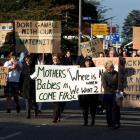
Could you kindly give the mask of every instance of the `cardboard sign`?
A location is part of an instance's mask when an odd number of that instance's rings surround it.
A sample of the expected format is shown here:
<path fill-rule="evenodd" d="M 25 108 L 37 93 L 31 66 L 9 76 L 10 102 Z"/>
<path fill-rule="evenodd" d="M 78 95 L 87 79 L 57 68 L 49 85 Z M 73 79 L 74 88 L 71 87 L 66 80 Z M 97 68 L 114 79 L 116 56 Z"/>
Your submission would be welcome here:
<path fill-rule="evenodd" d="M 79 89 L 78 91 L 78 95 L 96 94 L 99 94 L 101 90 L 100 87 L 101 89 L 101 79 L 99 73 L 99 68 L 95 67 L 91 67 L 87 68 L 77 68 L 69 69 L 69 71 L 68 71 L 71 78 L 72 83 L 76 85 L 77 85 L 78 89 Z"/>
<path fill-rule="evenodd" d="M 60 53 L 61 35 L 61 22 L 59 21 L 15 21 L 16 42 L 16 51 L 19 52 L 23 51 L 27 51 L 31 53 Z"/>
<path fill-rule="evenodd" d="M 119 82 L 123 89 L 125 93 L 123 104 L 123 106 L 136 107 L 140 107 L 140 91 L 139 93 L 140 89 L 140 58 L 138 57 L 126 57 L 124 58 L 120 58 L 120 66 L 119 71 L 120 77 L 119 75 L 120 79 L 120 82 Z"/>
<path fill-rule="evenodd" d="M 39 102 L 50 102 L 67 101 L 78 100 L 78 90 L 77 85 L 75 85 L 71 82 L 70 77 L 68 73 L 68 69 L 72 68 L 70 67 L 74 67 L 76 68 L 78 66 L 69 66 L 51 65 L 36 65 L 36 72 L 37 76 L 36 83 L 36 101 Z"/>
<path fill-rule="evenodd" d="M 0 47 L 4 46 L 5 44 L 9 44 L 13 43 L 13 36 L 12 38 L 13 32 L 13 23 L 0 23 Z"/>
<path fill-rule="evenodd" d="M 103 52 L 103 40 L 99 39 L 93 39 L 93 40 L 86 42 L 81 43 L 80 45 L 81 49 L 81 53 L 82 53 L 84 57 L 89 56 L 94 57 L 98 57 L 99 56 L 99 52 Z"/>
<path fill-rule="evenodd" d="M 0 67 L 0 85 L 1 85 L 5 86 L 7 83 L 8 69 L 9 68 L 4 67 Z"/>
<path fill-rule="evenodd" d="M 121 58 L 120 61 L 120 74 L 122 78 L 122 80 L 120 81 L 123 85 L 124 91 L 125 92 L 128 94 L 140 94 L 139 90 L 140 92 L 140 58 L 138 57 L 127 57 L 125 58 Z"/>
<path fill-rule="evenodd" d="M 93 56 L 94 57 L 99 57 L 99 53 L 101 52 L 105 52 L 103 50 L 103 40 L 101 39 L 97 39 L 99 38 L 91 40 L 91 48 Z"/>
<path fill-rule="evenodd" d="M 133 49 L 140 49 L 140 27 L 133 27 Z"/>
<path fill-rule="evenodd" d="M 86 42 L 80 43 L 81 52 L 84 57 L 88 56 L 92 56 L 91 46 L 90 45 L 90 41 Z"/>

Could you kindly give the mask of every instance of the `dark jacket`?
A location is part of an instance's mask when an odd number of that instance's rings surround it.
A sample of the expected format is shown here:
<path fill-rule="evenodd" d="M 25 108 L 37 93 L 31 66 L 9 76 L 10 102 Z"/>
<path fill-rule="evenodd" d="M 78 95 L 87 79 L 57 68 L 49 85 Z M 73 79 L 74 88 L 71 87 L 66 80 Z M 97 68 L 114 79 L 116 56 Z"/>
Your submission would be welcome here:
<path fill-rule="evenodd" d="M 25 63 L 24 62 L 23 68 L 21 74 L 21 78 L 20 79 L 21 85 L 20 83 L 22 91 L 22 96 L 26 99 L 35 99 L 35 80 L 33 80 L 30 78 L 30 74 L 31 76 L 35 71 L 35 67 L 33 65 L 29 65 L 29 66 Z"/>
<path fill-rule="evenodd" d="M 116 93 L 115 92 L 118 88 L 118 72 L 114 70 L 113 72 L 109 72 L 105 71 L 102 75 L 101 80 L 102 78 L 102 85 L 104 89 L 104 93 L 107 94 L 105 93 L 110 94 Z"/>
<path fill-rule="evenodd" d="M 65 65 L 73 65 L 72 57 L 67 57 L 65 56 L 62 60 L 62 64 Z"/>

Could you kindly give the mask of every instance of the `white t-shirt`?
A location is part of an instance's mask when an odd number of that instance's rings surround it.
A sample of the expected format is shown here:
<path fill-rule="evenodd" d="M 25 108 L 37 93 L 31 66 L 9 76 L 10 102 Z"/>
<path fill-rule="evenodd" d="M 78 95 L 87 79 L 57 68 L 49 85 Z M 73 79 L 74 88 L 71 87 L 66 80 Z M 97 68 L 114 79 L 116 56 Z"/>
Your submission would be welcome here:
<path fill-rule="evenodd" d="M 19 78 L 20 78 L 21 71 L 20 71 L 16 69 L 13 70 L 8 73 L 8 81 L 11 82 L 19 82 Z M 7 61 L 4 63 L 4 67 L 8 67 L 8 68 L 12 67 L 12 63 L 9 61 Z M 18 64 L 21 68 L 22 66 L 22 65 L 19 61 Z"/>

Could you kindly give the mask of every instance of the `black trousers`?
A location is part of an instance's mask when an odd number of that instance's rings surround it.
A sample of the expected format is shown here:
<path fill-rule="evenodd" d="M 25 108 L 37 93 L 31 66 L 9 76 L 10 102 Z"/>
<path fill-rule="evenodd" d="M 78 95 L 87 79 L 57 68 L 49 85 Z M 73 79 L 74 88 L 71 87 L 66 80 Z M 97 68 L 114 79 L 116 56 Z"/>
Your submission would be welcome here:
<path fill-rule="evenodd" d="M 61 118 L 61 114 L 64 108 L 63 103 L 64 102 L 54 102 L 53 105 L 53 119 L 55 120 L 59 120 L 57 119 Z"/>
<path fill-rule="evenodd" d="M 32 104 L 34 106 L 35 114 L 36 117 L 38 113 L 38 106 L 35 100 L 33 99 L 26 99 L 26 104 L 27 112 L 27 116 L 30 117 L 31 115 Z"/>
<path fill-rule="evenodd" d="M 87 125 L 88 123 L 88 116 L 90 110 L 91 118 L 91 123 L 93 126 L 95 122 L 96 108 L 97 110 L 98 95 L 80 95 L 79 98 L 81 108 L 83 112 L 84 124 Z"/>
<path fill-rule="evenodd" d="M 106 115 L 107 123 L 109 126 L 112 125 L 116 125 L 116 124 L 120 125 L 120 105 L 119 107 L 114 99 L 111 101 L 105 102 L 106 111 Z"/>

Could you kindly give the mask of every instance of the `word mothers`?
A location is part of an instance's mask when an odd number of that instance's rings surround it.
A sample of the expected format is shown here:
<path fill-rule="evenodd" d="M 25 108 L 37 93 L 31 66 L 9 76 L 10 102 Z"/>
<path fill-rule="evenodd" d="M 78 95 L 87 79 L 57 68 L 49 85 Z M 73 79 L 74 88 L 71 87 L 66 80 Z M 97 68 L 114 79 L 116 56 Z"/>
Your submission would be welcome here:
<path fill-rule="evenodd" d="M 37 72 L 37 77 L 41 75 L 44 77 L 50 77 L 55 78 L 53 77 L 60 78 L 66 78 L 66 72 L 65 74 L 66 69 L 65 68 L 63 69 L 49 69 L 51 68 L 46 69 L 46 66 L 42 66 L 42 65 L 38 67 Z M 57 66 L 56 66 L 57 68 L 59 67 Z"/>

